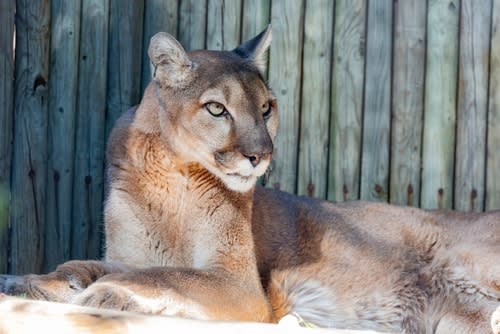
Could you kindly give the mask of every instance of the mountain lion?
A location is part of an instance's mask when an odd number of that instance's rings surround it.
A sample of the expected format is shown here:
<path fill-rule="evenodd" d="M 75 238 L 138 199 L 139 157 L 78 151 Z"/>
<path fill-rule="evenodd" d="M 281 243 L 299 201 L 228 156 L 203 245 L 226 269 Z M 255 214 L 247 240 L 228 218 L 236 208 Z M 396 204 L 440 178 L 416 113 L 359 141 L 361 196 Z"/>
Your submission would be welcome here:
<path fill-rule="evenodd" d="M 478 214 L 443 211 L 428 211 L 379 203 L 353 202 L 334 204 L 255 186 L 258 177 L 265 172 L 271 160 L 278 121 L 277 100 L 263 78 L 264 55 L 270 44 L 271 32 L 269 28 L 232 51 L 185 51 L 173 37 L 161 32 L 152 38 L 148 52 L 154 69 L 153 77 L 139 106 L 127 112 L 118 120 L 109 140 L 107 155 L 107 193 L 104 212 L 106 240 L 105 261 L 69 261 L 47 275 L 3 276 L 0 290 L 11 294 L 23 292 L 34 298 L 131 311 L 209 319 L 273 322 L 292 312 L 317 326 L 411 333 L 490 333 L 490 316 L 500 302 L 500 212 Z"/>

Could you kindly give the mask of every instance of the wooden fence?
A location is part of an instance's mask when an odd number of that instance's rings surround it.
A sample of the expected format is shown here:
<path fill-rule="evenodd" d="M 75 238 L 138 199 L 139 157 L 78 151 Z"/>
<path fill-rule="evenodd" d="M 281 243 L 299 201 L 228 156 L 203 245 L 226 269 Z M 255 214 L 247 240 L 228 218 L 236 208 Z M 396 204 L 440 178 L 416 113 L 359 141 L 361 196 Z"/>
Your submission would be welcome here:
<path fill-rule="evenodd" d="M 144 0 L 4 0 L 0 5 L 0 272 L 24 273 L 46 271 L 69 258 L 97 258 L 101 251 L 104 149 L 106 137 L 118 115 L 137 103 L 150 76 L 146 51 L 150 37 L 157 31 L 166 31 L 176 36 L 188 50 L 200 48 L 231 49 L 272 23 L 273 39 L 269 60 L 269 82 L 278 98 L 281 124 L 272 168 L 266 180 L 267 185 L 288 191 L 338 201 L 362 198 L 429 208 L 439 207 L 481 211 L 500 207 L 500 0 Z"/>

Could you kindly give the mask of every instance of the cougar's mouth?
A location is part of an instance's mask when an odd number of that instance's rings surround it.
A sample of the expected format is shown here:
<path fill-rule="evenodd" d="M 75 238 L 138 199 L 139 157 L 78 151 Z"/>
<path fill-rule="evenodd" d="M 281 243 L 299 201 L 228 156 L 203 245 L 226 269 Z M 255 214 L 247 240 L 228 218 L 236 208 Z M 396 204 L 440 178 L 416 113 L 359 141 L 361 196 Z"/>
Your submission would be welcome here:
<path fill-rule="evenodd" d="M 253 177 L 253 175 L 244 175 L 237 173 L 227 173 L 226 175 L 228 176 L 241 178 L 242 179 L 246 181 Z"/>
<path fill-rule="evenodd" d="M 214 157 L 215 162 L 214 166 L 217 172 L 215 173 L 226 185 L 230 189 L 241 192 L 245 192 L 251 189 L 255 184 L 259 176 L 263 174 L 270 162 L 266 159 L 262 161 L 256 166 L 252 166 L 251 162 L 247 159 L 234 159 L 234 154 L 229 153 L 217 152 Z"/>

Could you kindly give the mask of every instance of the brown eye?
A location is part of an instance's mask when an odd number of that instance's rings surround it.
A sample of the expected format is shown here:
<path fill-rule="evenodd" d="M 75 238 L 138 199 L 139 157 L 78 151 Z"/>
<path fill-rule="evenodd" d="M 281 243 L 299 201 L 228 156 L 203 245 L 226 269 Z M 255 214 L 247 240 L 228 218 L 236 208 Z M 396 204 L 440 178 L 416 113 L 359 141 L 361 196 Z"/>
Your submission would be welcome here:
<path fill-rule="evenodd" d="M 210 103 L 206 103 L 205 106 L 206 110 L 212 115 L 216 117 L 222 116 L 223 115 L 228 112 L 227 111 L 226 108 L 222 104 L 215 102 L 208 102 Z"/>
<path fill-rule="evenodd" d="M 262 105 L 262 109 L 264 110 L 263 116 L 266 120 L 271 116 L 272 106 L 271 108 L 271 103 L 267 102 Z"/>

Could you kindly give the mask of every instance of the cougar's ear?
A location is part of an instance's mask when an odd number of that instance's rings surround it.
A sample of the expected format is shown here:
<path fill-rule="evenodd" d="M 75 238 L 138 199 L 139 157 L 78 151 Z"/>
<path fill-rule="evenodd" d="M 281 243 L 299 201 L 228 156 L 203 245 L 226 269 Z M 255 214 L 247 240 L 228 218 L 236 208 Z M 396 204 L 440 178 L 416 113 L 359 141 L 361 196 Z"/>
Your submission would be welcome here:
<path fill-rule="evenodd" d="M 185 51 L 177 40 L 169 34 L 164 32 L 161 32 L 154 35 L 151 39 L 148 52 L 153 69 L 153 79 L 162 86 L 177 87 L 181 87 L 189 83 L 191 77 L 193 72 L 193 64 L 188 57 Z"/>
<path fill-rule="evenodd" d="M 244 58 L 250 59 L 259 69 L 263 74 L 266 69 L 266 52 L 270 45 L 272 37 L 271 29 L 271 25 L 268 25 L 267 28 L 252 39 L 243 43 L 232 51 Z"/>

